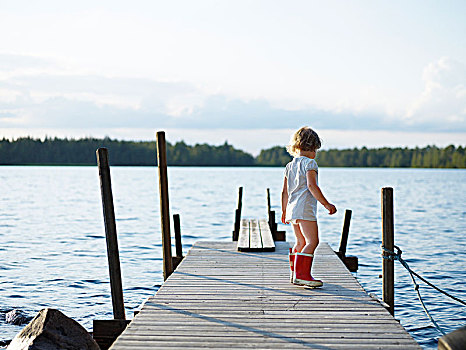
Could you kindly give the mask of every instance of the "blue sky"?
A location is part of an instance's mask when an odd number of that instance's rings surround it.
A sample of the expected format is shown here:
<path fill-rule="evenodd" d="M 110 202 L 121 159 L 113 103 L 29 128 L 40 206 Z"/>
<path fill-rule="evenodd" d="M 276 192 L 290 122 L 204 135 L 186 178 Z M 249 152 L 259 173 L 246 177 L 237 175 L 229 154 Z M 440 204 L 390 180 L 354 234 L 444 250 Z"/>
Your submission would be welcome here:
<path fill-rule="evenodd" d="M 314 127 L 324 140 L 324 147 L 445 145 L 466 143 L 466 1 L 276 1 L 82 1 L 78 2 L 48 1 L 33 2 L 0 0 L 0 136 L 107 136 L 128 139 L 153 139 L 156 130 L 167 130 L 167 140 L 176 141 L 222 143 L 226 140 L 238 147 L 256 153 L 262 148 L 287 142 L 292 131 L 304 125 Z"/>

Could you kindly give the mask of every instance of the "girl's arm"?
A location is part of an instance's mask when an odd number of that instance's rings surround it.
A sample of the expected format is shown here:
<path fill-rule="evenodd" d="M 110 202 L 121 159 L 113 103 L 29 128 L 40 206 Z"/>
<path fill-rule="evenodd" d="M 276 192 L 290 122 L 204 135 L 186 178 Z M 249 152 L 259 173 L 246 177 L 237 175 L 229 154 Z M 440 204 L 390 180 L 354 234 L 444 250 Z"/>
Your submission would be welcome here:
<path fill-rule="evenodd" d="M 310 170 L 306 172 L 307 186 L 312 195 L 328 210 L 330 215 L 336 213 L 337 210 L 335 206 L 327 201 L 320 188 L 317 184 L 317 175 L 316 171 L 312 170 Z"/>
<path fill-rule="evenodd" d="M 287 183 L 287 179 L 288 178 L 284 177 L 284 182 L 282 191 L 281 196 L 281 205 L 282 211 L 281 222 L 284 224 L 286 224 L 285 220 L 286 214 L 286 208 L 288 201 Z"/>

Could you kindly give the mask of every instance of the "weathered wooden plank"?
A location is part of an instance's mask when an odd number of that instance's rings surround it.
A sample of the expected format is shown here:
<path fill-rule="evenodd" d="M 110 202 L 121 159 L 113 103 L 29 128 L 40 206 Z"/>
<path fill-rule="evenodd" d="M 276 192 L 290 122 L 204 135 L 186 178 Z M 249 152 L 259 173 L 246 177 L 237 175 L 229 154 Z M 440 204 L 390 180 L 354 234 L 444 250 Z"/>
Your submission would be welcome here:
<path fill-rule="evenodd" d="M 150 340 L 154 339 L 168 341 L 180 341 L 184 338 L 189 339 L 194 343 L 208 340 L 212 343 L 222 343 L 226 341 L 237 342 L 252 342 L 258 344 L 263 343 L 259 340 L 265 335 L 272 335 L 279 340 L 290 336 L 290 330 L 288 330 L 288 335 L 284 333 L 280 334 L 275 332 L 276 328 L 271 330 L 260 329 L 260 333 L 257 327 L 252 327 L 251 331 L 232 332 L 231 330 L 227 330 L 217 333 L 208 333 L 202 330 L 197 333 L 193 330 L 187 331 L 171 331 L 167 329 L 164 334 L 154 334 L 153 330 L 149 330 L 135 334 L 131 334 L 129 329 L 125 340 L 138 340 L 142 338 Z M 379 345 L 384 343 L 389 344 L 398 344 L 402 343 L 409 344 L 413 340 L 403 337 L 400 333 L 391 336 L 380 332 L 368 333 L 348 333 L 344 331 L 338 332 L 314 333 L 291 331 L 294 339 L 304 341 L 334 342 L 334 339 L 340 339 L 339 343 L 346 343 L 355 344 L 367 342 L 371 342 Z"/>
<path fill-rule="evenodd" d="M 356 320 L 361 319 L 372 320 L 379 319 L 389 323 L 392 319 L 386 318 L 386 314 L 378 312 L 365 312 L 358 311 L 340 312 L 337 314 L 321 310 L 311 313 L 322 319 L 329 319 Z M 226 319 L 232 317 L 230 313 L 222 312 L 208 311 L 200 313 L 184 312 L 181 309 L 176 312 L 152 312 L 153 317 L 162 316 L 168 319 L 171 318 L 175 319 L 186 317 L 193 319 L 202 319 L 212 317 L 216 319 Z M 262 321 L 263 317 L 273 318 L 277 320 L 285 320 L 290 318 L 290 312 L 297 317 L 299 316 L 308 317 L 309 312 L 305 311 L 281 311 L 283 312 L 273 311 L 266 312 L 263 310 L 259 310 L 251 311 L 253 310 L 245 312 L 241 311 L 235 312 L 235 317 L 249 318 L 252 314 L 254 319 L 259 319 Z M 140 314 L 149 319 L 150 317 L 145 313 L 140 312 Z M 148 312 L 145 309 L 144 312 Z"/>
<path fill-rule="evenodd" d="M 147 343 L 148 348 L 152 348 L 151 343 L 163 342 L 164 343 L 172 342 L 177 343 L 189 342 L 190 344 L 195 343 L 209 343 L 218 346 L 221 344 L 225 345 L 238 343 L 243 344 L 259 344 L 263 345 L 276 343 L 281 344 L 288 342 L 297 345 L 323 345 L 350 344 L 354 347 L 363 344 L 372 344 L 372 346 L 382 346 L 385 344 L 391 344 L 401 346 L 405 349 L 409 349 L 412 342 L 412 339 L 391 339 L 393 338 L 385 339 L 376 337 L 367 339 L 353 338 L 343 338 L 339 337 L 333 338 L 322 338 L 318 339 L 311 337 L 311 339 L 295 337 L 284 335 L 277 335 L 266 332 L 260 332 L 257 334 L 226 337 L 222 336 L 217 337 L 213 336 L 198 336 L 186 334 L 184 337 L 165 335 L 160 336 L 128 337 L 127 339 L 121 340 L 121 344 L 141 341 Z M 270 338 L 275 338 L 274 341 L 267 340 L 267 336 Z M 118 349 L 114 344 L 110 349 Z M 186 347 L 190 348 L 189 343 Z M 258 334 L 263 335 L 258 337 Z"/>
<path fill-rule="evenodd" d="M 287 342 L 298 345 L 299 344 L 311 346 L 314 345 L 323 345 L 350 344 L 354 346 L 361 344 L 372 344 L 372 346 L 381 346 L 388 344 L 403 346 L 402 349 L 409 349 L 413 340 L 404 338 L 394 339 L 391 338 L 387 339 L 375 337 L 365 339 L 359 338 L 325 337 L 320 338 L 316 337 L 310 337 L 306 338 L 283 335 L 267 332 L 258 332 L 257 334 L 253 332 L 252 334 L 247 333 L 240 336 L 202 336 L 191 335 L 187 334 L 183 337 L 166 335 L 152 336 L 145 335 L 140 337 L 127 337 L 120 343 L 127 343 L 141 341 L 149 344 L 159 342 L 170 343 L 168 342 L 179 343 L 187 342 L 196 343 L 210 343 L 210 345 L 218 346 L 221 344 L 233 344 L 238 343 L 259 344 L 263 346 L 266 344 L 282 344 Z M 117 349 L 118 340 L 110 349 Z M 268 338 L 273 338 L 273 340 L 267 339 Z"/>
<path fill-rule="evenodd" d="M 263 248 L 264 251 L 275 251 L 275 245 L 274 241 L 273 236 L 268 223 L 266 219 L 263 219 L 259 220 L 259 225 L 261 236 Z"/>
<path fill-rule="evenodd" d="M 341 333 L 346 338 L 356 337 L 360 335 L 366 337 L 370 334 L 381 334 L 386 339 L 394 338 L 398 339 L 402 338 L 411 339 L 402 328 L 393 330 L 389 330 L 381 325 L 372 328 L 369 324 L 361 325 L 361 329 L 342 325 L 338 327 L 329 326 L 321 327 L 313 325 L 309 329 L 310 325 L 304 326 L 291 325 L 281 328 L 279 324 L 270 324 L 262 326 L 261 324 L 243 323 L 228 325 L 229 323 L 225 321 L 225 325 L 221 325 L 210 323 L 203 326 L 186 326 L 172 321 L 170 326 L 166 326 L 158 324 L 147 323 L 128 329 L 126 336 L 138 334 L 159 335 L 176 335 L 183 336 L 183 332 L 187 335 L 191 334 L 214 335 L 224 334 L 222 332 L 229 332 L 231 336 L 236 332 L 241 332 L 253 329 L 255 327 L 259 327 L 264 331 L 274 331 L 285 334 L 293 334 L 293 336 L 308 337 L 334 337 L 336 333 Z"/>
<path fill-rule="evenodd" d="M 237 246 L 240 251 L 245 249 L 249 249 L 250 241 L 250 224 L 248 220 L 243 219 L 242 221 L 241 219 L 241 224 L 238 241 Z"/>
<path fill-rule="evenodd" d="M 316 344 L 312 347 L 304 345 L 288 344 L 279 343 L 275 344 L 248 344 L 228 343 L 217 345 L 216 346 L 209 343 L 203 344 L 196 343 L 196 345 L 187 342 L 183 343 L 174 343 L 176 344 L 169 343 L 165 346 L 163 346 L 158 343 L 150 344 L 150 349 L 184 349 L 189 348 L 190 350 L 207 349 L 205 348 L 223 350 L 226 348 L 231 349 L 239 349 L 252 348 L 258 350 L 281 349 L 308 349 L 310 348 L 321 349 L 381 349 L 381 347 L 377 347 L 373 344 L 364 344 L 356 346 L 354 345 L 347 345 L 333 344 L 332 346 Z M 116 349 L 132 349 L 136 350 L 143 349 L 149 349 L 148 345 L 141 344 L 137 342 L 133 342 L 124 347 L 119 347 Z M 392 345 L 388 344 L 383 346 L 383 349 L 400 349 L 400 345 Z"/>
<path fill-rule="evenodd" d="M 310 319 L 304 318 L 298 323 L 289 319 L 245 318 L 227 317 L 222 319 L 226 321 L 247 325 L 252 324 L 261 324 L 265 327 L 276 327 L 297 329 L 308 329 L 309 326 L 319 325 L 319 328 L 331 330 L 336 329 L 354 329 L 364 331 L 367 329 L 372 330 L 376 330 L 381 329 L 386 331 L 385 323 L 388 321 L 385 319 L 366 319 L 353 323 L 348 323 L 348 319 L 342 319 L 338 318 L 332 319 L 324 319 L 316 318 Z M 194 320 L 188 317 L 182 318 L 173 318 L 165 317 L 161 320 L 160 317 L 150 317 L 145 315 L 143 320 L 138 321 L 139 327 L 149 326 L 162 328 L 173 327 L 183 329 L 191 328 L 216 327 L 225 327 L 209 321 L 200 319 Z M 190 320 L 190 322 L 185 324 L 180 324 L 179 319 Z M 399 332 L 405 332 L 400 329 Z"/>
<path fill-rule="evenodd" d="M 253 251 L 262 251 L 262 242 L 261 240 L 259 226 L 257 220 L 250 220 L 250 250 Z"/>
<path fill-rule="evenodd" d="M 150 344 L 150 349 L 184 349 L 189 348 L 190 350 L 213 349 L 224 350 L 225 348 L 232 349 L 238 349 L 253 348 L 257 350 L 282 349 L 308 349 L 313 347 L 305 346 L 307 345 L 285 344 L 281 343 L 271 344 L 253 344 L 251 345 L 247 344 L 229 343 L 221 344 L 216 346 L 209 343 L 205 344 L 207 345 L 196 343 L 196 345 L 187 342 L 183 343 L 168 343 L 164 346 L 159 343 Z M 313 348 L 320 349 L 379 349 L 382 347 L 377 347 L 373 344 L 361 344 L 356 347 L 355 345 L 333 344 L 332 346 L 315 344 Z M 119 347 L 116 349 L 132 349 L 136 350 L 143 349 L 149 349 L 148 345 L 142 344 L 139 342 L 133 342 L 124 347 Z M 388 344 L 383 346 L 383 349 L 400 349 L 400 345 L 392 345 Z"/>

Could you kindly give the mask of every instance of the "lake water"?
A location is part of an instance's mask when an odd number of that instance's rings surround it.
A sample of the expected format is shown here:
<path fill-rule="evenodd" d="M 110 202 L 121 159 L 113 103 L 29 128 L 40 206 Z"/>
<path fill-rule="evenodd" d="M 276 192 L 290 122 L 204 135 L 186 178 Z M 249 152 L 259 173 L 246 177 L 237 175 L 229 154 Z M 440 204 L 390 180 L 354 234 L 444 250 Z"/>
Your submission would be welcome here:
<path fill-rule="evenodd" d="M 19 308 L 32 316 L 45 307 L 57 308 L 91 330 L 93 319 L 112 318 L 105 239 L 97 167 L 21 167 L 0 167 L 0 339 L 10 339 L 23 327 L 5 324 L 2 314 L 14 308 Z M 395 197 L 395 242 L 403 251 L 403 256 L 414 270 L 435 284 L 462 299 L 466 299 L 466 170 L 320 168 L 319 181 L 325 195 L 340 211 L 331 217 L 319 206 L 319 225 L 322 241 L 329 242 L 334 249 L 338 247 L 345 209 L 353 209 L 347 255 L 358 255 L 360 264 L 357 278 L 367 291 L 381 296 L 381 230 L 380 189 L 386 186 L 394 187 Z M 169 169 L 170 214 L 180 213 L 184 252 L 197 240 L 219 240 L 230 241 L 239 186 L 244 186 L 243 217 L 266 217 L 266 188 L 270 187 L 273 205 L 278 214 L 283 172 L 282 168 L 219 168 L 173 167 Z M 157 170 L 152 167 L 113 167 L 111 171 L 123 278 L 125 303 L 128 316 L 148 297 L 153 295 L 163 280 Z M 421 308 L 407 271 L 396 262 L 396 317 L 424 348 L 435 348 L 439 333 L 431 325 Z M 428 308 L 441 327 L 448 332 L 466 324 L 466 308 L 421 283 L 421 292 Z M 286 229 L 288 240 L 293 241 L 292 229 L 279 223 L 279 229 Z"/>

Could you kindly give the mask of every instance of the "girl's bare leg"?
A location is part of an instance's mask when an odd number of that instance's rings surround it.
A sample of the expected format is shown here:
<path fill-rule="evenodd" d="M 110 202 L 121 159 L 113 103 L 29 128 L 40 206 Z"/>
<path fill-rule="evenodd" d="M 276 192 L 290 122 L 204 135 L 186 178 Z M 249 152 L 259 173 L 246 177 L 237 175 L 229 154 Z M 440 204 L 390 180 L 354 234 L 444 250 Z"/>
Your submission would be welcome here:
<path fill-rule="evenodd" d="M 314 252 L 319 243 L 318 228 L 317 221 L 298 220 L 300 231 L 304 237 L 306 243 L 301 252 L 309 254 L 314 254 Z M 295 232 L 296 235 L 296 229 Z M 294 224 L 293 227 L 294 229 Z"/>
<path fill-rule="evenodd" d="M 293 247 L 292 251 L 293 253 L 297 252 L 301 252 L 303 248 L 306 244 L 306 240 L 304 236 L 301 231 L 300 226 L 299 224 L 292 224 L 292 225 L 296 239 L 295 245 Z"/>

